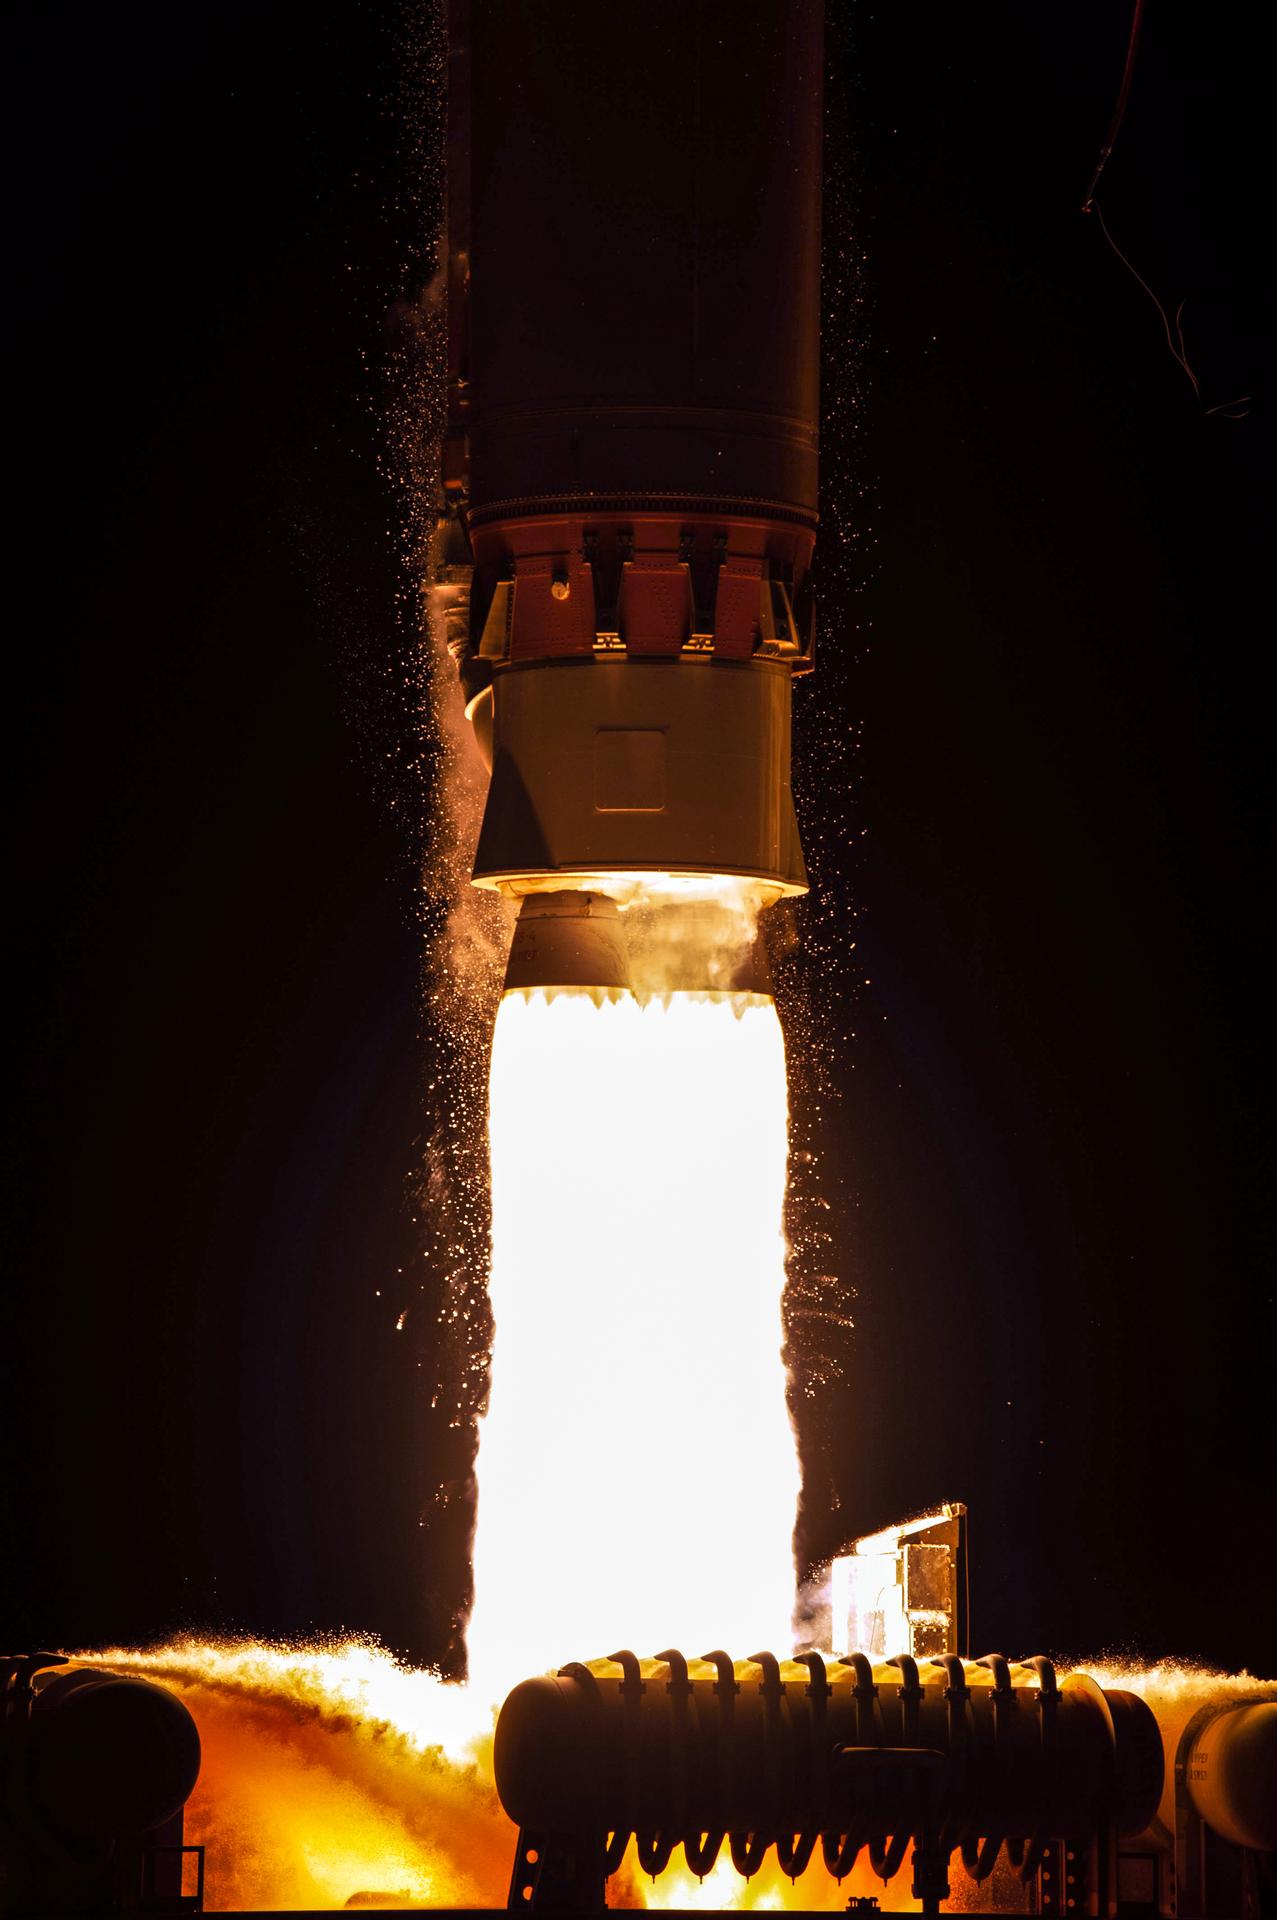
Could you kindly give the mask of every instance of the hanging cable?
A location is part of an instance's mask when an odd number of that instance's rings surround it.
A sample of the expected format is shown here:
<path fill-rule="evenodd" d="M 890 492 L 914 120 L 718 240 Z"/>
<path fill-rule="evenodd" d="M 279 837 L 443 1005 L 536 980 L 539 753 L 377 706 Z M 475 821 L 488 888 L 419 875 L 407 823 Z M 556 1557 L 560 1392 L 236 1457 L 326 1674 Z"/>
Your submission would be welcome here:
<path fill-rule="evenodd" d="M 1081 210 L 1087 214 L 1094 209 L 1094 196 L 1102 174 L 1116 142 L 1126 111 L 1140 35 L 1145 0 L 1135 0 L 1131 26 L 1121 84 L 1105 140 L 1100 152 Z"/>
<path fill-rule="evenodd" d="M 1203 406 L 1200 382 L 1188 360 L 1182 327 L 1183 301 L 1177 306 L 1173 323 L 1160 299 L 1112 237 L 1095 196 L 1102 175 L 1113 150 L 1125 116 L 1140 37 L 1145 0 L 1135 0 L 1121 82 L 1108 129 L 1081 208 L 1083 214 L 1095 214 L 1105 240 L 1119 261 L 1153 302 L 1161 319 L 1169 351 L 1188 379 L 1203 413 L 1238 420 L 1244 418 L 1249 408 L 1250 395 L 1208 407 Z"/>

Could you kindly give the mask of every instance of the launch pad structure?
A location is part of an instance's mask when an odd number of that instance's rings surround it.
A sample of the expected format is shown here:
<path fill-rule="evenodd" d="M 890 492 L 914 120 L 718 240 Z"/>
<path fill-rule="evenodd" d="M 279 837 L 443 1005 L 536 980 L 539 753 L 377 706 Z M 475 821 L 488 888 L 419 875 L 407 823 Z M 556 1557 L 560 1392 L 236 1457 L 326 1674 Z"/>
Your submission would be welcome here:
<path fill-rule="evenodd" d="M 1211 1696 L 1181 1711 L 1044 1659 L 964 1658 L 966 1508 L 955 1505 L 856 1542 L 831 1569 L 830 1592 L 856 1598 L 849 1617 L 866 1629 L 872 1650 L 835 1655 L 846 1622 L 831 1612 L 825 1650 L 734 1659 L 721 1648 L 696 1659 L 672 1648 L 646 1659 L 627 1649 L 521 1681 L 498 1716 L 493 1757 L 496 1791 L 513 1827 L 508 1911 L 602 1915 L 621 1866 L 656 1880 L 672 1866 L 704 1878 L 723 1862 L 748 1881 L 773 1857 L 784 1876 L 822 1879 L 843 1886 L 858 1865 L 885 1889 L 890 1913 L 907 1890 L 911 1910 L 1098 1920 L 1270 1920 L 1277 1911 L 1277 1686 Z M 199 1772 L 199 1734 L 184 1704 L 155 1684 L 42 1654 L 1 1662 L 6 1913 L 147 1913 L 161 1920 L 203 1911 L 204 1848 L 184 1844 L 182 1808 Z M 416 1904 L 371 1893 L 351 1899 L 358 1909 Z M 877 1911 L 877 1898 L 855 1891 L 851 1910 Z"/>
<path fill-rule="evenodd" d="M 1127 1920 L 1263 1920 L 1277 1911 L 1277 1687 L 1207 1703 L 1178 1724 L 1163 1720 L 1134 1692 L 1056 1669 L 1048 1659 L 825 1655 L 813 1649 L 787 1660 L 765 1652 L 737 1661 L 720 1649 L 694 1660 L 671 1648 L 649 1660 L 625 1650 L 519 1683 L 498 1718 L 493 1765 L 500 1800 L 517 1829 L 508 1910 L 584 1916 L 607 1912 L 609 1882 L 629 1856 L 654 1880 L 674 1863 L 703 1878 L 723 1859 L 748 1881 L 773 1851 L 782 1873 L 796 1880 L 813 1868 L 841 1885 L 862 1857 L 885 1888 L 904 1871 L 915 1909 L 935 1915 L 956 1895 L 956 1911 Z M 2 1662 L 5 1912 L 17 1915 L 136 1912 L 165 1917 L 203 1911 L 204 1848 L 183 1844 L 182 1809 L 199 1773 L 199 1737 L 187 1709 L 163 1687 L 41 1654 Z M 416 1904 L 369 1894 L 353 1905 Z M 877 1901 L 858 1894 L 849 1906 L 867 1912 Z"/>

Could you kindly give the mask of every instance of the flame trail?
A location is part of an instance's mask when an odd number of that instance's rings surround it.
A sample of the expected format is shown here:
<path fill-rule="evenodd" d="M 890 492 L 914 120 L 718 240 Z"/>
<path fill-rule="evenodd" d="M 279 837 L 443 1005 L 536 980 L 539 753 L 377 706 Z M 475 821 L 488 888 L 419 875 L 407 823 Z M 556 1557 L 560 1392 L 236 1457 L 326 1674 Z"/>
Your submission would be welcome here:
<path fill-rule="evenodd" d="M 496 1321 L 490 1410 L 481 1430 L 474 1608 L 469 1639 L 472 1682 L 490 1699 L 519 1677 L 578 1656 L 583 1646 L 789 1648 L 794 1591 L 792 1539 L 800 1477 L 781 1360 L 787 1105 L 783 1041 L 773 1002 L 761 996 L 678 992 L 655 998 L 539 990 L 505 995 L 496 1021 L 490 1098 L 493 1216 L 492 1302 Z"/>

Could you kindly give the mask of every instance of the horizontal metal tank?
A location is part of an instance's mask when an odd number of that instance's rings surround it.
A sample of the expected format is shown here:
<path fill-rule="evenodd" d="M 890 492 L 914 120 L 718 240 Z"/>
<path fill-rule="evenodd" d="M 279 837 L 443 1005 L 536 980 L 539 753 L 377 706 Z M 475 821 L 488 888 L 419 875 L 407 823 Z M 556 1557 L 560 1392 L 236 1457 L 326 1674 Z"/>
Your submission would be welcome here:
<path fill-rule="evenodd" d="M 199 1910 L 202 1901 L 203 1849 L 183 1842 L 183 1810 L 200 1774 L 201 1750 L 198 1729 L 188 1709 L 172 1692 L 142 1678 L 89 1667 L 69 1667 L 60 1653 L 0 1655 L 0 1909 L 13 1915 L 147 1912 L 158 1919 Z M 187 1865 L 195 1868 L 193 1891 L 188 1884 Z"/>
<path fill-rule="evenodd" d="M 864 1849 L 884 1878 L 898 1871 L 912 1842 L 916 1894 L 934 1901 L 947 1893 L 947 1862 L 957 1852 L 974 1877 L 986 1879 L 1003 1849 L 1026 1881 L 1037 1873 L 1051 1841 L 1087 1844 L 1105 1822 L 1113 1833 L 1139 1834 L 1155 1815 L 1163 1779 L 1162 1745 L 1155 1719 L 1143 1700 L 1075 1673 L 1058 1682 L 1050 1662 L 963 1661 L 953 1655 L 920 1664 L 907 1655 L 875 1666 L 861 1653 L 828 1662 L 817 1653 L 786 1661 L 763 1653 L 735 1663 L 722 1651 L 692 1660 L 671 1649 L 652 1661 L 625 1652 L 523 1682 L 507 1699 L 498 1721 L 493 1759 L 498 1793 L 513 1821 L 536 1835 L 595 1832 L 606 1839 L 602 1870 L 613 1871 L 632 1836 L 644 1871 L 660 1872 L 680 1845 L 695 1873 L 707 1872 L 725 1845 L 739 1871 L 752 1874 L 773 1845 L 786 1872 L 802 1872 L 818 1845 L 829 1871 L 843 1878 Z"/>
<path fill-rule="evenodd" d="M 1277 1855 L 1277 1698 L 1208 1709 L 1196 1716 L 1182 1741 L 1178 1763 L 1189 1802 L 1200 1819 L 1223 1840 L 1250 1851 Z"/>

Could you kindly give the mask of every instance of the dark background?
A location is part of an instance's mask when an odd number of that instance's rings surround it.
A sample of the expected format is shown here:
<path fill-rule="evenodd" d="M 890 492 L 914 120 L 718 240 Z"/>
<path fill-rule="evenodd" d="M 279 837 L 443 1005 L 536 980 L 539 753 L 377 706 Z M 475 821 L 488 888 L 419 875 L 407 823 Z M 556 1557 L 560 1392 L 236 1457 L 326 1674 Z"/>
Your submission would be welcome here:
<path fill-rule="evenodd" d="M 1258 309 L 1259 62 L 1248 9 L 1150 9 L 1129 114 L 1101 196 L 1115 237 L 1183 318 L 1207 406 L 1254 395 L 1248 419 L 1206 417 L 1167 351 L 1156 311 L 1078 209 L 1119 81 L 1128 19 L 1108 3 L 1044 9 L 1006 5 L 834 8 L 822 674 L 801 691 L 803 825 L 818 893 L 807 914 L 811 1001 L 835 1098 L 822 1099 L 817 1177 L 856 1330 L 828 1338 L 842 1377 L 799 1406 L 812 1471 L 804 1544 L 811 1555 L 946 1496 L 972 1504 L 975 1641 L 1013 1651 L 1173 1653 L 1272 1670 L 1262 1627 L 1274 1617 L 1269 1043 L 1272 754 L 1260 528 L 1267 324 Z M 21 340 L 10 356 L 10 481 L 18 495 L 9 668 L 11 1117 L 8 1121 L 1 1638 L 16 1646 L 136 1641 L 178 1629 L 369 1629 L 419 1660 L 446 1656 L 463 1569 L 464 1502 L 437 1500 L 466 1448 L 433 1395 L 439 1289 L 410 1200 L 428 1129 L 414 817 L 397 503 L 379 418 L 393 389 L 391 310 L 430 274 L 429 140 L 404 102 L 433 83 L 430 32 L 387 9 L 72 10 L 29 22 L 17 82 L 29 121 L 10 224 Z"/>

